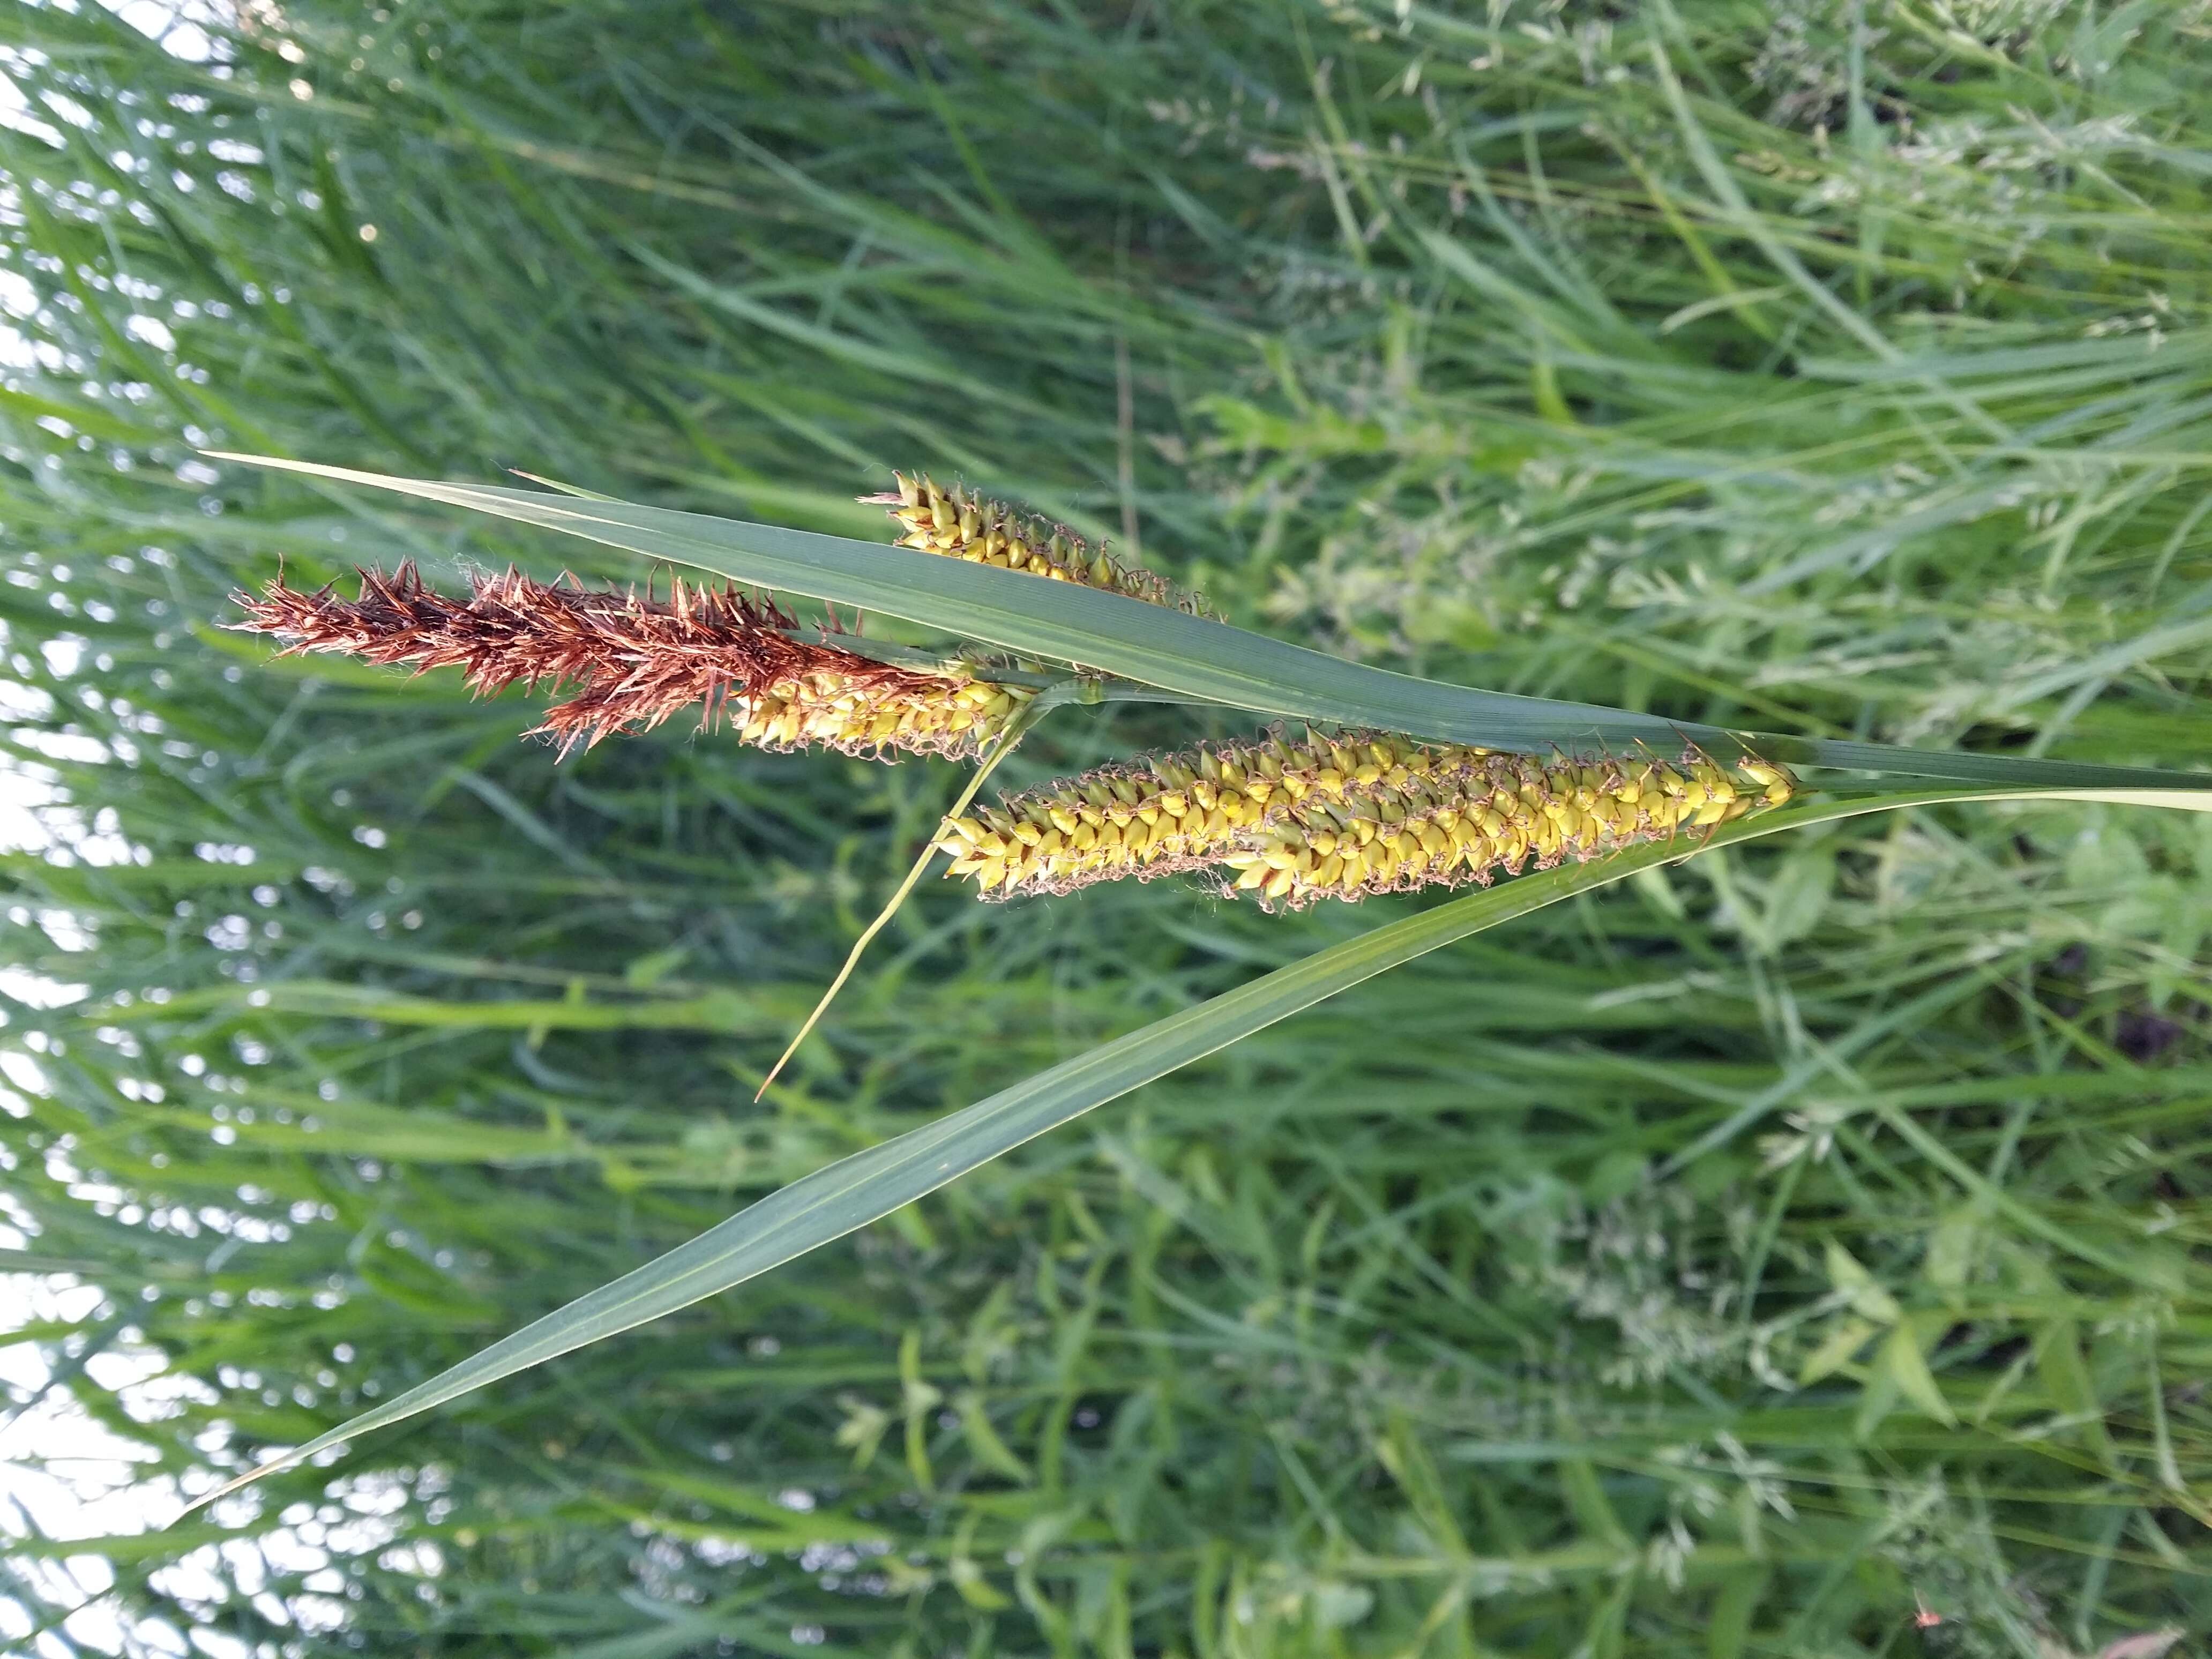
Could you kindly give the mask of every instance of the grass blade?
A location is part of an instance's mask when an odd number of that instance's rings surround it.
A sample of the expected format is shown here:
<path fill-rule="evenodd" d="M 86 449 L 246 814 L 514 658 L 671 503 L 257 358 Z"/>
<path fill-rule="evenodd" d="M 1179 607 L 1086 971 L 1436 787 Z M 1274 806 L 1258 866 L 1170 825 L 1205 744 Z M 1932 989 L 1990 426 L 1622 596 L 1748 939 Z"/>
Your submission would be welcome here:
<path fill-rule="evenodd" d="M 754 1100 L 758 1101 L 773 1085 L 852 975 L 870 944 L 896 915 L 932 862 L 940 856 L 934 835 L 917 856 L 900 885 L 852 945 L 840 969 L 756 1091 Z M 969 808 L 990 775 L 1040 719 L 1057 703 L 1049 691 L 1028 707 L 991 749 L 954 801 L 941 816 L 938 833 Z"/>
<path fill-rule="evenodd" d="M 1939 753 L 1866 743 L 1797 738 L 1675 721 L 1620 709 L 1455 686 L 1359 664 L 1232 626 L 1108 592 L 858 540 L 636 504 L 407 478 L 275 458 L 208 451 L 216 458 L 386 489 L 498 515 L 776 590 L 861 607 L 1012 650 L 1080 664 L 1177 693 L 1260 713 L 1384 729 L 1421 738 L 1535 751 L 1649 744 L 1671 751 L 1689 739 L 1728 756 L 1746 749 L 1785 762 L 1991 785 L 2061 788 L 2170 788 L 2188 783 L 2186 775 L 2001 756 Z"/>
<path fill-rule="evenodd" d="M 2119 799 L 2113 791 L 1969 792 L 1936 790 L 1794 806 L 1729 825 L 1692 847 L 1656 843 L 1591 862 L 1528 875 L 1384 926 L 1076 1057 L 923 1127 L 835 1163 L 784 1188 L 672 1251 L 534 1322 L 437 1376 L 207 1494 L 202 1504 L 374 1430 L 400 1422 L 479 1388 L 724 1291 L 895 1212 L 1040 1135 L 1370 977 L 1486 928 L 1700 850 L 1878 811 L 1984 799 Z M 2178 790 L 2151 797 L 2164 805 L 2212 812 L 2212 790 Z"/>

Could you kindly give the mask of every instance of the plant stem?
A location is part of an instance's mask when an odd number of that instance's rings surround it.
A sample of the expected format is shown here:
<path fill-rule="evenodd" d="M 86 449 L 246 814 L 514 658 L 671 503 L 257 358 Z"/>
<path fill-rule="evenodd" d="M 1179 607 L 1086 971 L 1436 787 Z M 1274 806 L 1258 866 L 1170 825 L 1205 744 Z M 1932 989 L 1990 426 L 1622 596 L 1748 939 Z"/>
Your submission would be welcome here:
<path fill-rule="evenodd" d="M 754 1097 L 756 1103 L 763 1097 L 851 976 L 868 946 L 902 906 L 937 853 L 937 835 L 933 833 L 896 891 L 854 945 L 839 971 L 795 1036 L 767 1074 Z M 982 761 L 958 797 L 940 818 L 939 829 L 966 810 L 994 770 L 1048 710 L 1080 695 L 1057 696 L 1049 690 L 1015 714 L 1001 738 Z M 1074 683 L 1065 682 L 1054 690 L 1073 691 Z"/>

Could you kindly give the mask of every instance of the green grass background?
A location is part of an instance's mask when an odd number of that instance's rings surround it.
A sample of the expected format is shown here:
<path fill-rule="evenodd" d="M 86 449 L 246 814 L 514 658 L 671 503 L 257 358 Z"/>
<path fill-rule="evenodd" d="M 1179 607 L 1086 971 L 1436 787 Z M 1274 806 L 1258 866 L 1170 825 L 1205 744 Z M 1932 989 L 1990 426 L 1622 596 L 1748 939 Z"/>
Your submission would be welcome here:
<path fill-rule="evenodd" d="M 1021 497 L 1200 587 L 1231 621 L 1464 683 L 1775 730 L 2187 768 L 2203 762 L 2212 648 L 2212 9 L 2197 0 L 1682 0 L 1664 3 L 515 3 L 255 6 L 198 62 L 86 3 L 0 18 L 4 67 L 31 101 L 4 140 L 0 294 L 21 336 L 0 389 L 9 765 L 55 793 L 48 845 L 7 855 L 4 959 L 82 997 L 6 981 L 8 1266 L 94 1288 L 82 1318 L 40 1328 L 57 1389 L 144 1447 L 152 1488 L 190 1492 L 418 1381 L 818 1164 L 1397 914 L 1411 899 L 1273 919 L 1165 884 L 991 908 L 926 886 L 784 1084 L 752 1106 L 756 1083 L 958 785 L 950 767 L 762 756 L 678 726 L 568 761 L 516 739 L 532 709 L 220 635 L 230 587 L 376 562 L 647 574 L 579 544 L 193 459 L 203 445 L 490 481 L 512 465 L 637 499 L 854 535 L 884 532 L 851 498 L 915 465 Z M 157 1534 L 62 1543 L 15 1516 L 0 1590 L 27 1651 L 97 1651 L 53 1564 L 100 1554 L 137 1650 L 495 1655 L 2059 1655 L 2211 1620 L 2210 817 L 2047 805 L 1901 813 L 1708 857 L 1545 912 L 1361 988 L 756 1285 L 517 1379 Z M 1205 730 L 1185 711 L 1060 715 L 1006 769 L 1018 783 Z M 167 1389 L 108 1382 L 131 1353 L 161 1356 Z"/>

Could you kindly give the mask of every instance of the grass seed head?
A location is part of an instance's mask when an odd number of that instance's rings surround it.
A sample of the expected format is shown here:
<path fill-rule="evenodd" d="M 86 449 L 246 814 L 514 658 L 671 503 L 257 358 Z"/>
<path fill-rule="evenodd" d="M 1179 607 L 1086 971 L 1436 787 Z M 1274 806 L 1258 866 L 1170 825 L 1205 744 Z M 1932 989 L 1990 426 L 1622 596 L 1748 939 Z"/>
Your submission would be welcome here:
<path fill-rule="evenodd" d="M 1014 798 L 950 826 L 939 844 L 955 856 L 951 873 L 975 878 L 985 896 L 1064 892 L 1130 875 L 1144 879 L 1215 866 L 1255 845 L 1268 823 L 1303 802 L 1338 798 L 1346 789 L 1394 778 L 1408 783 L 1437 777 L 1476 763 L 1487 751 L 1451 745 L 1423 745 L 1394 734 L 1370 732 L 1293 739 L 1277 731 L 1255 740 L 1206 745 L 1127 765 L 1105 767 Z"/>
<path fill-rule="evenodd" d="M 1782 766 L 1750 758 L 1727 768 L 1694 748 L 1674 762 L 1602 754 L 1539 757 L 1458 750 L 1450 763 L 1409 777 L 1364 775 L 1340 791 L 1286 804 L 1223 860 L 1229 891 L 1252 895 L 1270 909 L 1298 909 L 1325 898 L 1347 900 L 1438 886 L 1487 885 L 1498 874 L 1585 861 L 1636 845 L 1717 827 L 1759 806 L 1780 805 L 1793 796 L 1796 781 Z"/>
<path fill-rule="evenodd" d="M 410 562 L 391 574 L 363 569 L 358 599 L 345 601 L 330 587 L 307 592 L 274 580 L 258 597 L 237 594 L 245 630 L 276 635 L 285 654 L 331 651 L 422 671 L 457 665 L 477 696 L 492 696 L 515 684 L 573 688 L 534 730 L 555 739 L 563 755 L 619 731 L 651 729 L 690 706 L 702 706 L 703 727 L 726 719 L 745 742 L 775 750 L 817 745 L 884 759 L 898 751 L 972 756 L 1033 692 L 975 678 L 961 670 L 927 673 L 878 661 L 832 642 L 794 638 L 799 623 L 769 596 L 674 580 L 665 602 L 630 589 L 586 589 L 570 579 L 549 586 L 515 571 L 473 577 L 471 596 L 459 600 L 428 587 Z"/>
<path fill-rule="evenodd" d="M 1255 896 L 1268 909 L 1298 909 L 1326 897 L 1348 900 L 1437 885 L 1488 884 L 1498 872 L 1548 867 L 1720 823 L 1790 798 L 1796 781 L 1783 767 L 1750 758 L 1729 769 L 1692 750 L 1676 763 L 1601 755 L 1540 759 L 1370 731 L 1207 745 L 1134 765 L 1099 769 L 950 822 L 938 845 L 955 858 L 950 873 L 975 879 L 983 897 L 1067 892 L 1105 880 L 1213 870 L 1228 894 Z"/>
<path fill-rule="evenodd" d="M 903 531 L 896 545 L 1097 588 L 1195 614 L 1206 614 L 1202 603 L 1150 571 L 1124 564 L 1101 549 L 1094 550 L 1072 532 L 954 485 L 946 489 L 926 475 L 896 474 L 897 490 L 860 498 L 864 502 L 884 505 Z"/>

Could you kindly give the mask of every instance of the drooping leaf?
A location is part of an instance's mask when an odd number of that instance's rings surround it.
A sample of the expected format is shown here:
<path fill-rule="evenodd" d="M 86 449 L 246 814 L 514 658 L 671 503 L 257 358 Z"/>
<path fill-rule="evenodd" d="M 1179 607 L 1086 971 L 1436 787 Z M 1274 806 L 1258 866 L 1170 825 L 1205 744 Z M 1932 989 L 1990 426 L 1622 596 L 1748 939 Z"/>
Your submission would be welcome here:
<path fill-rule="evenodd" d="M 1943 752 L 1727 729 L 1594 705 L 1479 690 L 1404 675 L 1118 594 L 865 541 L 619 501 L 403 477 L 276 458 L 208 451 L 216 458 L 385 489 L 494 514 L 779 591 L 861 607 L 1014 651 L 1085 665 L 1153 687 L 1257 713 L 1378 728 L 1430 739 L 1531 750 L 1643 745 L 1673 753 L 1690 740 L 1727 756 L 1748 750 L 1783 762 L 2001 786 L 2150 791 L 2189 782 L 2186 775 L 2014 757 Z"/>
<path fill-rule="evenodd" d="M 1860 800 L 1807 803 L 1738 821 L 1697 843 L 1638 847 L 1602 860 L 1528 874 L 1383 926 L 1097 1048 L 925 1127 L 827 1166 L 771 1194 L 697 1237 L 518 1331 L 445 1372 L 206 1495 L 203 1504 L 361 1435 L 404 1420 L 488 1384 L 728 1290 L 885 1216 L 1052 1129 L 1378 974 L 1492 927 L 1715 845 L 1735 844 L 1805 825 L 1894 808 L 1988 799 L 2081 799 L 2077 791 L 1978 793 L 1933 790 Z M 2212 811 L 2212 792 L 2174 792 L 2172 803 Z"/>

